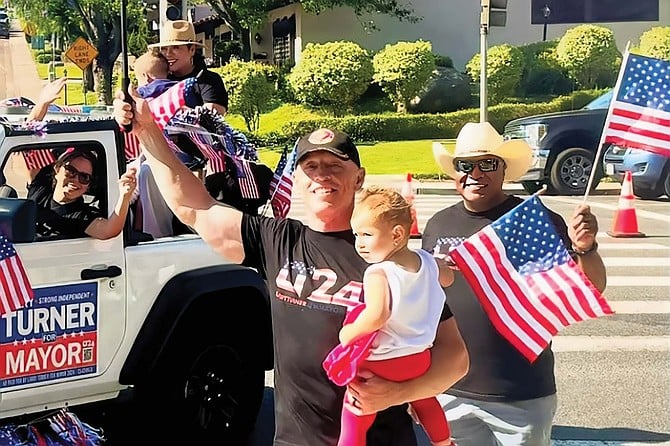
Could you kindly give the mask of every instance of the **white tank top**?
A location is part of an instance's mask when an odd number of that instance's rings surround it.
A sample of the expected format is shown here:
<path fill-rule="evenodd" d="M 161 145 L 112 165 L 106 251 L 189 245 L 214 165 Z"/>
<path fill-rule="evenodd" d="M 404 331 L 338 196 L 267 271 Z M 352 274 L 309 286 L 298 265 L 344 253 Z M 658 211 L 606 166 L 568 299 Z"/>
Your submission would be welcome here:
<path fill-rule="evenodd" d="M 439 282 L 439 270 L 435 260 L 431 254 L 421 249 L 414 251 L 420 256 L 421 266 L 416 273 L 406 271 L 393 262 L 387 261 L 370 265 L 364 274 L 381 269 L 385 272 L 389 284 L 391 300 L 391 315 L 385 326 L 379 330 L 375 343 L 368 360 L 382 360 L 419 353 L 432 346 L 445 302 L 445 293 Z"/>

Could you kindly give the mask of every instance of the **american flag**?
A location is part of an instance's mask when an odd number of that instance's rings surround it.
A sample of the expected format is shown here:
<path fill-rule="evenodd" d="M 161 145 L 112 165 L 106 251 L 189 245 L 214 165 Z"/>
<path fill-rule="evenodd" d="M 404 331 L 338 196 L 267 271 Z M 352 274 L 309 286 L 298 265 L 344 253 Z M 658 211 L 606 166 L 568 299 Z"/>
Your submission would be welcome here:
<path fill-rule="evenodd" d="M 150 108 L 157 124 L 163 130 L 168 123 L 176 113 L 179 110 L 183 107 L 193 107 L 197 106 L 197 97 L 195 93 L 196 78 L 188 78 L 179 82 L 157 97 L 147 102 Z"/>
<path fill-rule="evenodd" d="M 215 148 L 213 139 L 211 134 L 205 131 L 204 132 L 194 131 L 187 132 L 189 138 L 197 147 L 207 160 L 207 166 L 208 174 L 216 173 L 225 171 L 226 161 L 224 152 Z"/>
<path fill-rule="evenodd" d="M 37 149 L 24 151 L 22 153 L 26 165 L 26 168 L 30 170 L 38 170 L 55 162 L 56 158 L 50 149 Z"/>
<path fill-rule="evenodd" d="M 270 201 L 273 211 L 274 218 L 284 217 L 288 214 L 291 204 L 292 184 L 293 174 L 296 166 L 297 150 L 296 152 L 297 141 L 290 154 L 285 150 L 283 151 L 270 184 Z"/>
<path fill-rule="evenodd" d="M 11 243 L 4 235 L 0 234 L 0 316 L 21 308 L 28 304 L 33 298 L 34 294 L 26 273 L 14 247 Z"/>
<path fill-rule="evenodd" d="M 137 136 L 133 133 L 123 132 L 125 145 L 124 152 L 125 157 L 127 161 L 131 161 L 139 157 L 141 150 L 140 142 Z"/>
<path fill-rule="evenodd" d="M 670 62 L 658 59 L 627 53 L 624 62 L 619 85 L 615 92 L 615 96 L 607 118 L 608 125 L 605 130 L 605 141 L 625 147 L 638 148 L 666 156 L 670 156 L 670 80 Z"/>
<path fill-rule="evenodd" d="M 534 195 L 466 240 L 451 251 L 451 256 L 474 292 L 495 328 L 532 363 L 548 345 L 553 337 L 561 329 L 574 323 L 614 313 L 605 299 L 584 274 L 572 258 L 550 219 L 547 210 L 538 197 Z"/>
<path fill-rule="evenodd" d="M 251 162 L 247 160 L 243 159 L 239 159 L 240 164 L 241 162 L 243 173 L 244 175 L 239 177 L 238 180 L 241 192 L 242 197 L 246 199 L 256 199 L 260 197 L 260 195 L 256 181 L 253 172 L 251 168 Z"/>

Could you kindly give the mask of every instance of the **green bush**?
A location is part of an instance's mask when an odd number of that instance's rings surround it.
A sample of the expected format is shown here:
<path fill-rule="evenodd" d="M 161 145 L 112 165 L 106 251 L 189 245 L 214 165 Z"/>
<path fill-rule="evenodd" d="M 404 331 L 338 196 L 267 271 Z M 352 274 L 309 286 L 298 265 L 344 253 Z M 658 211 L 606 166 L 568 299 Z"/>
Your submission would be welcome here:
<path fill-rule="evenodd" d="M 666 26 L 664 27 L 654 27 L 644 32 L 640 37 L 640 44 L 638 50 L 640 54 L 655 58 L 662 59 L 670 61 L 670 27 Z"/>
<path fill-rule="evenodd" d="M 519 48 L 506 44 L 491 47 L 488 51 L 486 72 L 488 91 L 488 102 L 493 105 L 501 102 L 506 98 L 514 96 L 520 82 L 524 67 L 523 64 L 523 53 Z M 480 80 L 480 66 L 481 54 L 476 54 L 466 65 L 466 70 L 475 83 L 479 84 Z"/>
<path fill-rule="evenodd" d="M 436 68 L 434 55 L 432 53 L 432 46 L 430 42 L 419 40 L 414 42 L 399 42 L 395 44 L 388 44 L 373 57 L 374 76 L 373 80 L 381 86 L 384 91 L 395 104 L 397 112 L 402 113 L 406 112 L 408 103 L 423 90 L 426 86 Z"/>
<path fill-rule="evenodd" d="M 438 67 L 433 77 L 429 82 L 425 89 L 422 91 L 410 102 L 409 109 L 412 113 L 444 113 L 470 107 L 472 103 L 472 96 L 470 86 L 470 79 L 466 74 L 462 73 L 455 69 L 449 68 Z"/>
<path fill-rule="evenodd" d="M 621 55 L 617 48 L 613 32 L 606 27 L 588 24 L 583 24 L 567 30 L 556 47 L 556 58 L 571 78 L 575 80 L 580 88 L 588 89 L 612 86 L 615 81 L 621 61 Z"/>
<path fill-rule="evenodd" d="M 246 126 L 249 131 L 255 132 L 259 127 L 261 113 L 267 110 L 275 92 L 275 82 L 276 74 L 272 66 L 254 61 L 248 62 L 233 59 L 223 67 L 212 69 L 223 77 L 229 96 L 229 106 L 231 112 L 240 114 L 244 119 Z"/>
<path fill-rule="evenodd" d="M 355 102 L 363 93 L 371 82 L 373 73 L 372 61 L 367 51 L 354 42 L 337 41 L 323 44 L 307 44 L 302 53 L 301 59 L 288 76 L 289 83 L 295 93 L 296 99 L 303 103 L 318 106 L 325 106 L 336 116 L 342 116 L 350 110 Z"/>
<path fill-rule="evenodd" d="M 434 54 L 435 61 L 435 65 L 438 67 L 449 68 L 454 68 L 453 62 L 451 58 L 449 56 Z"/>
<path fill-rule="evenodd" d="M 321 127 L 337 128 L 350 134 L 357 142 L 390 141 L 426 139 L 454 139 L 461 127 L 468 122 L 477 122 L 479 118 L 479 108 L 471 108 L 450 113 L 440 114 L 374 114 L 357 116 L 335 117 L 309 117 L 297 118 L 287 122 L 270 132 L 252 135 L 252 140 L 259 146 L 292 145 L 298 137 Z M 506 123 L 514 119 L 539 114 L 578 109 L 602 94 L 603 90 L 576 91 L 572 95 L 558 97 L 548 103 L 518 104 L 499 104 L 488 108 L 488 119 L 498 131 L 502 132 Z"/>
<path fill-rule="evenodd" d="M 555 49 L 558 43 L 557 39 L 552 41 L 537 42 L 525 45 L 519 47 L 523 55 L 524 63 L 524 68 L 517 94 L 523 97 L 537 95 L 552 95 L 569 93 L 573 88 L 573 84 L 556 59 Z"/>

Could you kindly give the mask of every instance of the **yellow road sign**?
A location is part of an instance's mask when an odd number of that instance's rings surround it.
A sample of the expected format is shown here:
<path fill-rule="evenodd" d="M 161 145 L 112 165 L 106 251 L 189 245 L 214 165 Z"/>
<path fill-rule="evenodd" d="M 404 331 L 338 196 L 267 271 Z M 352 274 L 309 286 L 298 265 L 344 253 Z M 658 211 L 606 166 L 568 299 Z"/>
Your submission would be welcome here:
<path fill-rule="evenodd" d="M 80 69 L 85 70 L 88 65 L 90 65 L 98 54 L 98 52 L 96 48 L 84 38 L 80 36 L 75 41 L 68 49 L 65 54 L 71 61 L 77 65 Z"/>

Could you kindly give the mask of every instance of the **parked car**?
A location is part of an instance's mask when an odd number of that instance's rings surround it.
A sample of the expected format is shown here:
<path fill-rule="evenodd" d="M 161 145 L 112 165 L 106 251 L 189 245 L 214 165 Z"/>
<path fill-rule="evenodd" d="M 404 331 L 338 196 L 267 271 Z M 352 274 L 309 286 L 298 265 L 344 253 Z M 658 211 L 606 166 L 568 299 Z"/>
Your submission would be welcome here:
<path fill-rule="evenodd" d="M 526 191 L 532 194 L 547 184 L 549 194 L 572 195 L 584 195 L 592 167 L 597 167 L 592 187 L 596 187 L 603 175 L 600 162 L 594 162 L 595 153 L 600 139 L 612 95 L 611 90 L 592 101 L 581 109 L 526 117 L 513 120 L 506 124 L 504 131 L 504 137 L 511 138 L 525 139 L 534 151 L 534 163 L 524 176 L 519 180 Z"/>
<path fill-rule="evenodd" d="M 670 157 L 659 155 L 648 151 L 631 148 L 624 148 L 612 145 L 608 148 L 603 157 L 603 170 L 607 176 L 621 182 L 626 171 L 631 171 L 633 183 L 633 191 L 636 196 L 642 199 L 655 199 L 665 195 L 670 196 Z"/>

